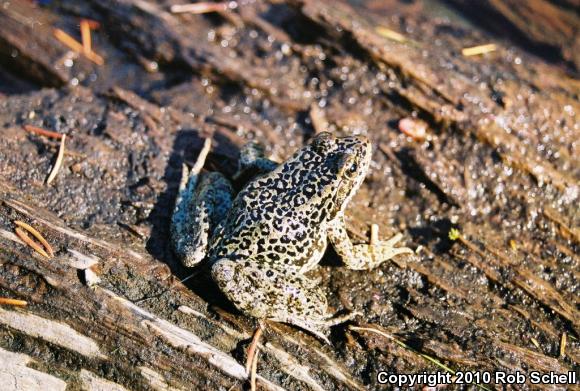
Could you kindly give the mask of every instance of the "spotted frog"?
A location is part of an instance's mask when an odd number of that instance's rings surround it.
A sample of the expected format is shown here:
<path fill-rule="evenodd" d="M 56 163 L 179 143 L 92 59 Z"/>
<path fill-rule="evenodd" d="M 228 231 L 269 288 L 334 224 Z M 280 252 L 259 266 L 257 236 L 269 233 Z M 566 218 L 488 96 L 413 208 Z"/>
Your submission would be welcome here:
<path fill-rule="evenodd" d="M 309 331 L 327 341 L 326 334 L 329 327 L 351 319 L 354 313 L 343 316 L 333 316 L 328 313 L 326 298 L 318 282 L 306 275 L 320 262 L 329 241 L 348 268 L 358 270 L 372 269 L 396 255 L 413 252 L 408 248 L 394 246 L 400 239 L 400 234 L 387 242 L 353 245 L 348 236 L 344 219 L 346 205 L 363 182 L 371 160 L 371 144 L 365 136 L 335 137 L 328 133 L 321 133 L 281 164 L 266 159 L 261 148 L 255 144 L 249 144 L 241 150 L 239 172 L 251 172 L 254 176 L 236 196 L 229 181 L 220 173 L 197 174 L 196 170 L 184 175 L 172 219 L 171 238 L 174 251 L 186 266 L 193 266 L 207 258 L 213 279 L 231 302 L 244 313 L 253 317 L 289 323 Z"/>

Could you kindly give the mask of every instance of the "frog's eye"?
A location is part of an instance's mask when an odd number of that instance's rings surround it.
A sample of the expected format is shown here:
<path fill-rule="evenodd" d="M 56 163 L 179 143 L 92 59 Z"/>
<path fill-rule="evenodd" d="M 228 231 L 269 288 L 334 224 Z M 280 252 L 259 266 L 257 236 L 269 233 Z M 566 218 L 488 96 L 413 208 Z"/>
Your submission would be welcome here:
<path fill-rule="evenodd" d="M 346 166 L 343 172 L 343 173 L 347 178 L 351 179 L 355 177 L 358 169 L 358 165 L 357 165 L 356 161 L 352 161 L 352 163 Z"/>
<path fill-rule="evenodd" d="M 348 172 L 351 174 L 355 174 L 357 171 L 358 167 L 356 162 L 355 162 L 349 167 Z"/>

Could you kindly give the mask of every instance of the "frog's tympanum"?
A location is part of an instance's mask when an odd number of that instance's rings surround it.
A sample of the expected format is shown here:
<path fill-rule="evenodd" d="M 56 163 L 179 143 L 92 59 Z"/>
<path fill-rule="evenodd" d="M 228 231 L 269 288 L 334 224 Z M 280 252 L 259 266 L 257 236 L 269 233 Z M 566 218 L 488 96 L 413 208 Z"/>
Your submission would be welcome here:
<path fill-rule="evenodd" d="M 174 251 L 186 266 L 194 266 L 207 257 L 213 279 L 231 302 L 244 313 L 255 317 L 293 324 L 309 331 L 327 341 L 325 334 L 329 327 L 349 319 L 353 316 L 334 317 L 328 313 L 326 298 L 318 282 L 305 274 L 317 265 L 324 253 L 329 240 L 348 268 L 359 270 L 371 269 L 398 254 L 413 252 L 406 247 L 394 248 L 400 235 L 386 242 L 353 245 L 347 234 L 344 218 L 345 207 L 363 181 L 371 159 L 371 143 L 363 136 L 337 138 L 327 133 L 321 133 L 282 164 L 277 164 L 263 157 L 261 148 L 252 143 L 241 150 L 240 172 L 251 172 L 255 174 L 236 196 L 227 178 L 218 173 L 184 176 L 172 221 L 171 234 Z"/>

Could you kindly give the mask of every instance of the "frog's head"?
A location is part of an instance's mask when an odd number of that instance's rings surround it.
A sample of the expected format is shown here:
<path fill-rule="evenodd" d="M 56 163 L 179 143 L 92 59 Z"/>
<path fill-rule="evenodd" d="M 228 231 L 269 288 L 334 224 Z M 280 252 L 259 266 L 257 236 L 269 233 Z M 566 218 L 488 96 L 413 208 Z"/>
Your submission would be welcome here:
<path fill-rule="evenodd" d="M 330 178 L 324 182 L 327 184 L 323 193 L 331 198 L 336 211 L 343 210 L 350 199 L 356 192 L 364 180 L 370 164 L 372 151 L 371 144 L 367 137 L 361 135 L 337 138 L 326 132 L 322 132 L 313 138 L 308 147 L 320 157 L 322 161 L 320 165 L 317 169 L 324 175 Z"/>

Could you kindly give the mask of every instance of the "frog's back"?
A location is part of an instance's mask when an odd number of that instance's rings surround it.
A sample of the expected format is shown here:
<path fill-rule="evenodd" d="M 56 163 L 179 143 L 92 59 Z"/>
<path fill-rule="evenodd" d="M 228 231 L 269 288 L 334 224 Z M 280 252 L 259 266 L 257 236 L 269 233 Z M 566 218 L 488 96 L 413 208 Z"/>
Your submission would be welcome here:
<path fill-rule="evenodd" d="M 306 155 L 304 160 L 298 159 L 291 159 L 272 172 L 250 182 L 237 196 L 228 215 L 216 233 L 216 239 L 212 245 L 211 259 L 217 259 L 225 257 L 233 260 L 244 259 L 250 256 L 257 260 L 299 266 L 311 260 L 313 256 L 322 252 L 326 244 L 325 224 L 336 212 L 333 203 L 332 194 L 325 191 L 336 177 L 332 175 L 332 166 L 321 159 L 316 159 L 316 154 L 312 153 Z"/>

